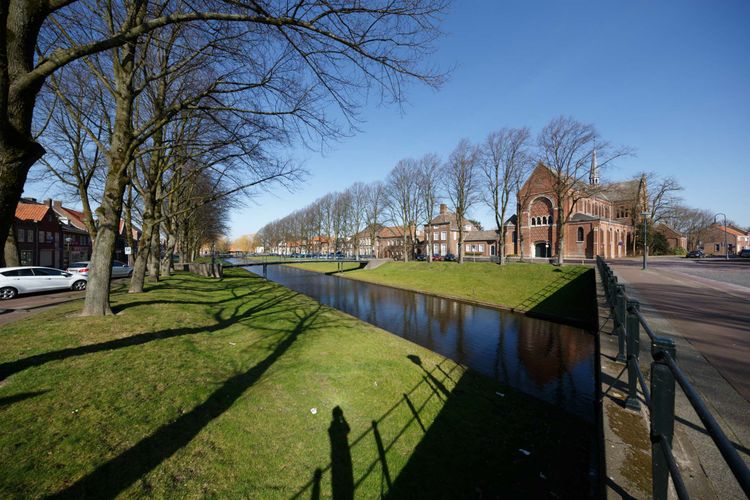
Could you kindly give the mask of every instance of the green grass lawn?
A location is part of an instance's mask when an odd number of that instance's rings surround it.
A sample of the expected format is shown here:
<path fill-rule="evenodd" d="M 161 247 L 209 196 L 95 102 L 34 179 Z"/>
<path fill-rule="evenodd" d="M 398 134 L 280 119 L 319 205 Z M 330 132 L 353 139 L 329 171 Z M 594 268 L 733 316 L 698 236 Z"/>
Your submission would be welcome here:
<path fill-rule="evenodd" d="M 388 494 L 392 497 L 545 496 L 577 497 L 585 492 L 590 450 L 588 424 L 493 382 L 420 347 L 244 271 L 233 268 L 220 281 L 180 273 L 148 288 L 147 294 L 126 294 L 122 285 L 113 295 L 114 317 L 92 318 L 77 317 L 82 302 L 68 303 L 0 328 L 0 498 L 26 498 L 58 494 L 65 497 L 107 497 L 118 496 L 268 498 L 351 496 L 370 498 Z"/>
<path fill-rule="evenodd" d="M 452 262 L 388 262 L 373 270 L 353 270 L 340 275 L 348 278 L 413 290 L 432 294 L 483 303 L 542 317 L 558 318 L 578 323 L 588 323 L 594 319 L 594 284 L 593 271 L 590 267 L 569 265 L 558 267 L 547 264 L 527 263 L 512 263 L 502 266 L 492 263 L 476 263 L 466 262 L 460 265 Z M 295 267 L 321 272 L 336 272 L 336 263 L 316 263 L 312 264 L 294 264 Z"/>

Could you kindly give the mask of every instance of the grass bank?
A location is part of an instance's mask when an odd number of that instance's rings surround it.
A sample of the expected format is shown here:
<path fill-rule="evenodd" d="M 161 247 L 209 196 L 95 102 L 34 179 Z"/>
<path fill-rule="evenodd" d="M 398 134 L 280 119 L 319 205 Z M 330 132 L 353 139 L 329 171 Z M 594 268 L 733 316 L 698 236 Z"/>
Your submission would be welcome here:
<path fill-rule="evenodd" d="M 526 263 L 512 263 L 502 266 L 491 263 L 476 263 L 466 262 L 461 265 L 450 262 L 388 262 L 372 270 L 352 270 L 358 265 L 354 264 L 342 276 L 349 278 L 437 295 L 476 302 L 546 318 L 554 318 L 573 323 L 589 324 L 595 319 L 594 286 L 593 270 L 589 267 L 568 265 L 559 267 L 546 264 Z M 325 273 L 337 271 L 336 263 L 317 263 L 313 264 L 293 264 L 294 267 Z"/>
<path fill-rule="evenodd" d="M 422 348 L 244 271 L 232 268 L 220 281 L 181 273 L 149 287 L 147 294 L 127 294 L 121 288 L 113 296 L 113 318 L 78 318 L 81 302 L 68 303 L 0 328 L 0 498 L 22 498 L 56 495 L 71 497 L 153 496 L 158 497 L 242 497 L 277 498 L 330 496 L 392 497 L 542 496 L 578 497 L 587 487 L 589 449 L 586 424 L 546 404 L 518 394 Z"/>

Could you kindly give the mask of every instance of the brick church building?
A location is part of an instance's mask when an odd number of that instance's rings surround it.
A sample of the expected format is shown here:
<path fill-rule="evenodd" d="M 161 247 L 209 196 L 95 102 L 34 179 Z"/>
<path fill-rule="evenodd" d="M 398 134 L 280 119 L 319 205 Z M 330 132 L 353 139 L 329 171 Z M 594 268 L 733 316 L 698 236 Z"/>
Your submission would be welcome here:
<path fill-rule="evenodd" d="M 644 178 L 623 182 L 600 185 L 596 156 L 594 152 L 589 175 L 589 183 L 562 201 L 563 210 L 570 215 L 564 227 L 564 258 L 592 258 L 598 255 L 607 258 L 621 257 L 634 253 L 635 224 L 646 206 L 646 187 Z M 544 258 L 556 257 L 557 235 L 557 201 L 554 193 L 555 173 L 540 162 L 518 193 L 518 212 L 516 232 L 521 238 L 514 238 L 506 251 L 527 257 Z"/>

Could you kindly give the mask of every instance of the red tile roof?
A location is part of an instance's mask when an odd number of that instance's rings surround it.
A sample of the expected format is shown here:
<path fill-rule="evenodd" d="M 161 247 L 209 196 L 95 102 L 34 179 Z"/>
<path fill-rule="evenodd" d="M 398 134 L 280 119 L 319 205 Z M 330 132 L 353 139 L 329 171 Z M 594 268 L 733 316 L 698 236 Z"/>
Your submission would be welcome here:
<path fill-rule="evenodd" d="M 27 203 L 19 202 L 16 208 L 15 217 L 20 220 L 37 222 L 42 221 L 49 209 L 47 205 L 32 203 Z"/>

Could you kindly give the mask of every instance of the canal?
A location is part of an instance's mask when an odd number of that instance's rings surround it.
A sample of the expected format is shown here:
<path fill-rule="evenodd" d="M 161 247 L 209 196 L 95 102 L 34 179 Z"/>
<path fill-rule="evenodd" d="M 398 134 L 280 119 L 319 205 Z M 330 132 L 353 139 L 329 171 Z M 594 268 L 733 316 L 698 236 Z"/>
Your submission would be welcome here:
<path fill-rule="evenodd" d="M 553 404 L 590 422 L 595 419 L 594 404 L 595 382 L 594 368 L 595 340 L 593 335 L 579 328 L 531 318 L 518 314 L 469 304 L 458 301 L 277 265 L 269 265 L 266 278 L 427 348 L 515 389 Z M 261 274 L 261 267 L 247 267 L 250 272 Z"/>

